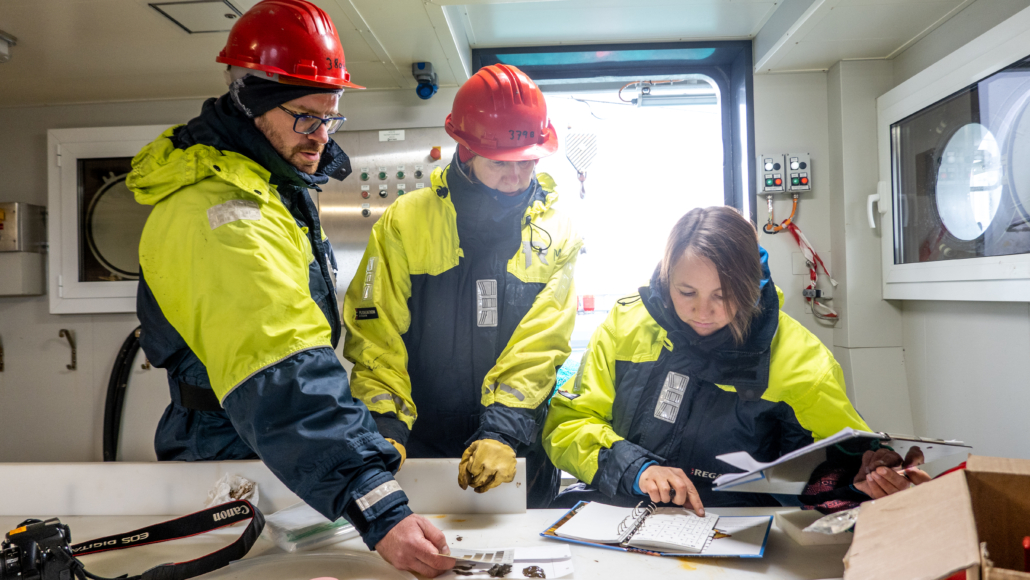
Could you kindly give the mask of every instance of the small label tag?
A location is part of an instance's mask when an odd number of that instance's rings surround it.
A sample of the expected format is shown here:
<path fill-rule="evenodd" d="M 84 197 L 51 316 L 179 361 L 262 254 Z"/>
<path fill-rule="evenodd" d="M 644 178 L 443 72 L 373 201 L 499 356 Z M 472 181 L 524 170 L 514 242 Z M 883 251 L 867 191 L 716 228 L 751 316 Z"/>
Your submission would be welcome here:
<path fill-rule="evenodd" d="M 368 308 L 356 308 L 355 311 L 356 316 L 355 319 L 357 320 L 361 320 L 378 319 L 378 315 L 377 308 L 373 307 Z"/>
<path fill-rule="evenodd" d="M 381 130 L 379 133 L 379 142 L 386 142 L 405 141 L 405 130 Z"/>

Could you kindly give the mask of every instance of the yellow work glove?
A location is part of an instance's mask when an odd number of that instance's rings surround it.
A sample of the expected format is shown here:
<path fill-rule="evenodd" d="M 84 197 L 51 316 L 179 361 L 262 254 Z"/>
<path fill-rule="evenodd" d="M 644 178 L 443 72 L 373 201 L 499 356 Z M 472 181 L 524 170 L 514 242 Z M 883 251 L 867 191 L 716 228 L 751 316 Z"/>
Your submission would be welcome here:
<path fill-rule="evenodd" d="M 516 468 L 516 456 L 514 450 L 506 444 L 496 440 L 488 439 L 474 441 L 463 453 L 459 467 L 458 482 L 462 489 L 472 486 L 477 493 L 482 493 L 499 485 L 513 480 Z"/>
<path fill-rule="evenodd" d="M 398 471 L 402 466 L 406 459 L 406 451 L 405 447 L 396 441 L 391 438 L 385 438 L 388 442 L 396 448 L 396 450 L 400 453 L 401 459 L 400 465 L 398 467 Z"/>

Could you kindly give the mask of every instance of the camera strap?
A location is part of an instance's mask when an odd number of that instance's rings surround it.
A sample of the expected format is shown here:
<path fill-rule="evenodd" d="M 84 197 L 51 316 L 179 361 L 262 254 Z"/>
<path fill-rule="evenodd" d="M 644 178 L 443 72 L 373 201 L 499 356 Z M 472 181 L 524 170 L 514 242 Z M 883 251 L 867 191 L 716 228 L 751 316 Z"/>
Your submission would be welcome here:
<path fill-rule="evenodd" d="M 199 558 L 184 562 L 163 564 L 150 569 L 137 576 L 130 577 L 126 580 L 182 580 L 198 576 L 221 568 L 246 555 L 262 532 L 264 525 L 264 516 L 247 500 L 237 500 L 222 504 L 178 518 L 128 532 L 96 539 L 71 546 L 72 554 L 76 557 L 169 541 L 199 535 L 249 519 L 250 523 L 238 539 L 228 546 Z"/>

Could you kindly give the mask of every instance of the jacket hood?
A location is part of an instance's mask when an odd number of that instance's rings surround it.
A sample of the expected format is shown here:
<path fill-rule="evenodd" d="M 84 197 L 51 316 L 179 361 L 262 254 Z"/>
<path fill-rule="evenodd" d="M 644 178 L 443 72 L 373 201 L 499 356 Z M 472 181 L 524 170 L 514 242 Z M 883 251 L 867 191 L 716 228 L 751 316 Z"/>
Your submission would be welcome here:
<path fill-rule="evenodd" d="M 759 301 L 760 313 L 751 321 L 743 344 L 736 344 L 729 328 L 725 327 L 709 336 L 701 336 L 678 317 L 670 300 L 668 291 L 663 288 L 659 280 L 660 266 L 654 271 L 649 286 L 640 288 L 640 296 L 648 312 L 660 326 L 666 330 L 668 339 L 675 349 L 683 349 L 685 355 L 700 360 L 697 372 L 701 378 L 714 383 L 728 382 L 735 385 L 742 397 L 748 400 L 758 399 L 767 387 L 771 342 L 777 331 L 781 298 L 776 287 L 772 282 L 767 262 L 768 254 L 760 247 L 763 276 Z"/>
<path fill-rule="evenodd" d="M 221 151 L 209 146 L 195 146 L 188 149 L 179 149 L 173 143 L 173 133 L 179 127 L 174 127 L 167 130 L 157 139 L 142 149 L 132 161 L 132 169 L 126 181 L 137 202 L 144 205 L 154 205 L 183 188 L 211 177 L 217 178 L 245 191 L 262 195 L 270 192 L 270 172 L 245 156 L 229 151 Z"/>

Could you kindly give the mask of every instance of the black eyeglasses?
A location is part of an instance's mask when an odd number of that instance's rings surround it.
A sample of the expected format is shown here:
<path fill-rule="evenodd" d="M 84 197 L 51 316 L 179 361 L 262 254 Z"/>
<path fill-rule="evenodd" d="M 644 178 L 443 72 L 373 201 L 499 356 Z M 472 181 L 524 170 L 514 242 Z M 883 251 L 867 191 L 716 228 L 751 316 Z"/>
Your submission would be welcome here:
<path fill-rule="evenodd" d="M 293 128 L 296 133 L 305 135 L 309 135 L 315 132 L 324 124 L 328 134 L 332 134 L 341 128 L 346 119 L 345 117 L 337 117 L 323 118 L 308 114 L 293 113 L 279 104 L 278 108 L 292 116 L 295 120 Z"/>

